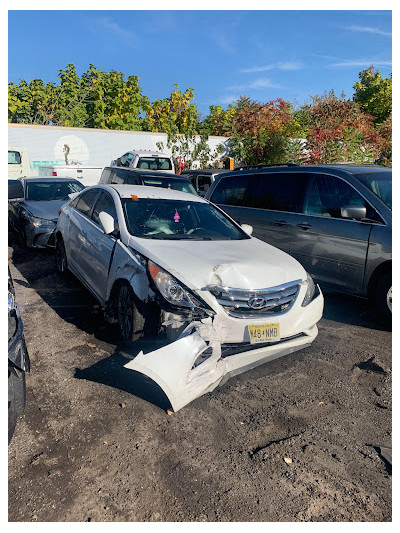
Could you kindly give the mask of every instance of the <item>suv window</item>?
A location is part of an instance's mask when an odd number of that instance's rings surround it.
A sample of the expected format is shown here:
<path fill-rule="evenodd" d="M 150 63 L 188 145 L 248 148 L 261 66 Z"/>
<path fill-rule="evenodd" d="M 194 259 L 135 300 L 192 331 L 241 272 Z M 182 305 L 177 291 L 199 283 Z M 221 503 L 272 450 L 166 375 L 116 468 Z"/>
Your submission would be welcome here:
<path fill-rule="evenodd" d="M 95 223 L 101 226 L 99 216 L 100 212 L 104 211 L 112 216 L 114 220 L 116 228 L 118 224 L 117 214 L 115 206 L 114 201 L 111 196 L 111 195 L 106 192 L 102 191 L 96 203 L 92 213 L 91 217 Z"/>
<path fill-rule="evenodd" d="M 342 218 L 341 211 L 341 207 L 353 205 L 354 206 L 363 206 L 367 207 L 367 217 L 374 219 L 380 218 L 375 211 L 356 190 L 343 180 L 335 176 L 320 174 L 314 174 L 311 178 L 307 196 L 304 207 L 305 214 L 336 218 Z"/>
<path fill-rule="evenodd" d="M 84 193 L 80 196 L 75 208 L 82 213 L 87 216 L 89 216 L 95 201 L 99 193 L 99 189 L 94 189 Z"/>
<path fill-rule="evenodd" d="M 211 185 L 212 180 L 210 175 L 199 175 L 198 178 L 198 190 L 200 191 L 207 192 Z"/>
<path fill-rule="evenodd" d="M 118 169 L 112 171 L 107 183 L 116 184 L 124 184 L 137 185 L 142 183 L 139 176 L 131 172 Z"/>
<path fill-rule="evenodd" d="M 221 179 L 213 193 L 211 199 L 212 202 L 218 204 L 238 206 L 248 206 L 247 200 L 248 194 L 246 194 L 249 182 L 249 175 L 233 175 Z"/>
<path fill-rule="evenodd" d="M 303 205 L 308 176 L 304 173 L 290 173 L 273 172 L 269 173 L 252 175 L 251 182 L 252 195 L 254 199 L 252 207 L 262 209 L 297 213 L 301 213 Z"/>

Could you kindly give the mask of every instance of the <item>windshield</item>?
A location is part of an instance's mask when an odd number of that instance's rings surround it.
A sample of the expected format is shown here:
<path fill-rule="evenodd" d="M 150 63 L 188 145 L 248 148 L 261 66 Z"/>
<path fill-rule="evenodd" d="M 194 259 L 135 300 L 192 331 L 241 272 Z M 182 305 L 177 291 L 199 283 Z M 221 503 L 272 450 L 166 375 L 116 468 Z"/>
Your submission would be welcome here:
<path fill-rule="evenodd" d="M 390 207 L 392 210 L 392 171 L 382 171 L 381 172 L 361 174 L 357 174 L 357 178 Z"/>
<path fill-rule="evenodd" d="M 245 232 L 231 222 L 221 211 L 207 203 L 194 202 L 188 201 L 145 198 L 137 199 L 122 199 L 123 209 L 128 230 L 133 236 L 150 239 L 169 240 L 236 240 L 249 238 Z"/>
<path fill-rule="evenodd" d="M 141 157 L 138 162 L 137 167 L 141 169 L 160 170 L 172 170 L 171 162 L 169 158 L 153 157 Z"/>
<path fill-rule="evenodd" d="M 192 184 L 188 181 L 180 179 L 168 178 L 157 179 L 156 177 L 147 178 L 143 176 L 143 181 L 145 185 L 149 186 L 153 186 L 172 189 L 184 192 L 193 194 L 197 194 Z"/>
<path fill-rule="evenodd" d="M 25 199 L 28 201 L 42 201 L 65 200 L 69 199 L 69 194 L 79 192 L 85 188 L 82 184 L 76 181 L 66 181 L 60 182 L 41 182 L 26 183 L 26 192 Z"/>

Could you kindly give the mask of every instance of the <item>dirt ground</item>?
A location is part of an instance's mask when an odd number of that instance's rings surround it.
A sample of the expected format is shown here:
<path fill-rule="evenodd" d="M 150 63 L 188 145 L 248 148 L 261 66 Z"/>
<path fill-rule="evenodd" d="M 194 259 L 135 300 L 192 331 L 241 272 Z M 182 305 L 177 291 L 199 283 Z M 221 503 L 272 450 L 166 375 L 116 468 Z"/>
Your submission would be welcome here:
<path fill-rule="evenodd" d="M 326 292 L 324 316 L 319 325 L 319 334 L 312 347 L 266 364 L 237 377 L 169 416 L 167 400 L 158 388 L 122 366 L 141 346 L 119 344 L 116 330 L 105 322 L 94 298 L 72 277 L 62 280 L 56 273 L 52 252 L 24 250 L 11 233 L 9 251 L 11 272 L 14 278 L 17 302 L 21 309 L 32 372 L 27 377 L 27 405 L 9 448 L 9 522 L 204 521 L 254 522 L 315 521 L 391 521 L 391 467 L 380 454 L 380 446 L 391 447 L 391 332 L 384 329 L 368 314 L 364 300 Z"/>

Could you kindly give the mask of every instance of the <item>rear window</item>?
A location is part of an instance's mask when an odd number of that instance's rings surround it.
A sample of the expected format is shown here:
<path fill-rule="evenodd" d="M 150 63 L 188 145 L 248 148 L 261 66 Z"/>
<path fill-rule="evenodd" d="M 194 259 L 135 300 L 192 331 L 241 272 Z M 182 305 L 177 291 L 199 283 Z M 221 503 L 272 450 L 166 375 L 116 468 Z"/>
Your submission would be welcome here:
<path fill-rule="evenodd" d="M 160 170 L 172 170 L 171 162 L 169 158 L 151 157 L 141 157 L 138 162 L 137 167 L 141 169 Z"/>
<path fill-rule="evenodd" d="M 9 150 L 8 153 L 8 164 L 21 164 L 21 157 L 20 152 L 16 151 L 13 151 Z"/>
<path fill-rule="evenodd" d="M 197 194 L 195 189 L 192 184 L 188 181 L 181 179 L 173 179 L 175 178 L 167 179 L 159 179 L 155 177 L 147 178 L 143 175 L 143 181 L 144 185 L 149 186 L 159 187 L 172 189 L 184 192 L 193 194 Z"/>

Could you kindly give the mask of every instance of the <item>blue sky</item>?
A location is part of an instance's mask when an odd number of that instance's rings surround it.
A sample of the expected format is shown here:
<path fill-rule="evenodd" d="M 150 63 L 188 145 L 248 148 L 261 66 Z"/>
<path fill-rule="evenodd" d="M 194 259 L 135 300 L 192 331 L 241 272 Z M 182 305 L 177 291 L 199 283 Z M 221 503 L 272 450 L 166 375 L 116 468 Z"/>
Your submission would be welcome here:
<path fill-rule="evenodd" d="M 392 11 L 362 10 L 315 11 L 310 10 L 260 11 L 173 11 L 58 11 L 9 11 L 8 66 L 8 80 L 17 83 L 22 79 L 28 81 L 37 78 L 58 83 L 57 72 L 69 63 L 75 64 L 79 76 L 86 71 L 91 63 L 101 70 L 115 70 L 139 76 L 142 92 L 152 100 L 169 96 L 175 82 L 183 90 L 192 86 L 195 90 L 195 101 L 202 115 L 208 114 L 210 104 L 225 106 L 244 94 L 262 103 L 280 97 L 297 105 L 309 101 L 310 95 L 321 95 L 332 88 L 338 96 L 342 91 L 350 98 L 359 72 L 373 64 L 385 78 L 392 72 Z"/>

